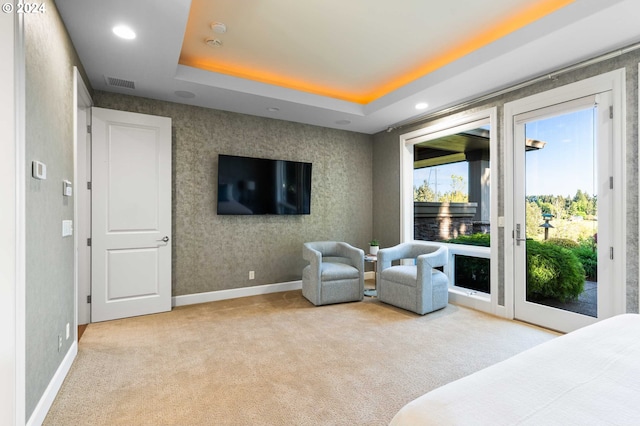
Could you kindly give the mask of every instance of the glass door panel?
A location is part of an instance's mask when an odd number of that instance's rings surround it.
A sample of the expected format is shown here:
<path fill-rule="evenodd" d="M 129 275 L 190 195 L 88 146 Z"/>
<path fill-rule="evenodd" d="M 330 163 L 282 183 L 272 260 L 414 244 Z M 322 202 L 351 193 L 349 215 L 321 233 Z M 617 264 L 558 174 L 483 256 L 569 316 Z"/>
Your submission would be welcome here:
<path fill-rule="evenodd" d="M 597 151 L 594 132 L 596 106 L 586 109 L 526 123 L 525 130 L 525 222 L 527 261 L 526 288 L 526 301 L 590 316 L 597 317 L 597 237 L 598 230 L 597 197 Z"/>

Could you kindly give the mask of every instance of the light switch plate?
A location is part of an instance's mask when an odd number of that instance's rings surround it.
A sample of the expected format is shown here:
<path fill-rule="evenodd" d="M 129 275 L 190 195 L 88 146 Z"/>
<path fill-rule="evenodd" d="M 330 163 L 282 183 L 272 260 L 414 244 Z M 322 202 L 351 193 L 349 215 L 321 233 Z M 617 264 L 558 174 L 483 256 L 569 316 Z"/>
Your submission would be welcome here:
<path fill-rule="evenodd" d="M 69 197 L 73 195 L 73 191 L 71 182 L 67 180 L 63 180 L 63 196 L 67 196 Z"/>
<path fill-rule="evenodd" d="M 39 161 L 35 161 L 35 159 L 32 163 L 32 176 L 37 179 L 44 180 L 46 179 L 46 165 Z"/>
<path fill-rule="evenodd" d="M 73 221 L 71 220 L 63 220 L 62 223 L 62 235 L 63 237 L 70 236 L 73 234 Z"/>

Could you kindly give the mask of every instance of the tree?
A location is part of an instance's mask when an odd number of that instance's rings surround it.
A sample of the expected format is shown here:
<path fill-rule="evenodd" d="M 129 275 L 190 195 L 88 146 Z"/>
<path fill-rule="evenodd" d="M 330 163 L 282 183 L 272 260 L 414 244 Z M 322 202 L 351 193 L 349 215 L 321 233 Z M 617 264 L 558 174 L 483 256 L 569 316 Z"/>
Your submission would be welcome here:
<path fill-rule="evenodd" d="M 466 192 L 466 182 L 462 176 L 455 175 L 451 175 L 451 190 L 443 194 L 435 192 L 428 184 L 426 180 L 418 187 L 414 186 L 414 202 L 468 202 L 468 195 Z"/>
<path fill-rule="evenodd" d="M 438 201 L 443 202 L 468 202 L 468 195 L 465 191 L 466 187 L 466 183 L 462 176 L 451 174 L 451 190 L 440 196 Z"/>
<path fill-rule="evenodd" d="M 553 204 L 549 202 L 538 202 L 538 206 L 540 207 L 542 213 L 555 214 L 553 213 L 554 207 L 553 209 Z"/>
<path fill-rule="evenodd" d="M 417 187 L 414 186 L 414 202 L 421 202 L 436 201 L 436 195 L 434 191 L 429 187 L 426 179 L 421 186 Z"/>
<path fill-rule="evenodd" d="M 526 228 L 525 226 L 526 237 L 529 238 L 539 239 L 542 234 L 542 229 L 540 226 L 542 219 L 542 211 L 537 202 L 526 202 L 525 210 L 526 218 Z M 521 235 L 521 238 L 525 237 Z"/>
<path fill-rule="evenodd" d="M 555 196 L 553 202 L 552 201 L 553 209 L 553 213 L 557 219 L 565 219 L 567 216 L 566 207 L 566 201 L 564 197 L 562 196 Z"/>
<path fill-rule="evenodd" d="M 589 208 L 589 201 L 586 194 L 579 189 L 578 189 L 571 205 L 570 212 L 572 215 L 585 217 Z"/>

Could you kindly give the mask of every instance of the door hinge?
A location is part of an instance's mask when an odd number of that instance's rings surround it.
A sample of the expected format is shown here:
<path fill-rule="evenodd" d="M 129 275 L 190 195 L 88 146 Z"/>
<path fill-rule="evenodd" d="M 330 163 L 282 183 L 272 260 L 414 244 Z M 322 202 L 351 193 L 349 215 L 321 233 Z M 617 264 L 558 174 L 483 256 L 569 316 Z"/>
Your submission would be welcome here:
<path fill-rule="evenodd" d="M 92 303 L 92 300 L 91 295 L 87 295 L 87 302 L 88 304 Z"/>
<path fill-rule="evenodd" d="M 613 247 L 610 247 L 610 259 L 613 260 L 614 258 L 614 256 Z"/>
<path fill-rule="evenodd" d="M 92 188 L 92 182 L 87 182 L 87 190 L 91 190 Z"/>
<path fill-rule="evenodd" d="M 91 246 L 91 242 L 92 244 L 91 238 L 87 238 L 87 246 Z"/>
<path fill-rule="evenodd" d="M 87 125 L 87 133 L 90 134 L 92 133 L 92 129 L 91 125 Z"/>
<path fill-rule="evenodd" d="M 611 177 L 610 175 L 609 182 L 610 189 L 613 189 L 613 183 L 614 179 L 612 175 Z"/>
<path fill-rule="evenodd" d="M 610 119 L 613 119 L 613 106 L 609 106 L 609 115 Z"/>

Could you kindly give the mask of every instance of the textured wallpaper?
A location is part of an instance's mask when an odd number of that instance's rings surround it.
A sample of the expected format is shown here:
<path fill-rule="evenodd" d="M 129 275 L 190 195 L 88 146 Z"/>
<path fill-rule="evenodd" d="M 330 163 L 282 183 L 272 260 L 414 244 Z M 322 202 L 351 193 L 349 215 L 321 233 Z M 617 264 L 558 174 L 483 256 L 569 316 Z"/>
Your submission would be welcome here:
<path fill-rule="evenodd" d="M 368 135 L 234 113 L 97 91 L 93 102 L 100 107 L 172 117 L 173 130 L 173 296 L 299 280 L 305 263 L 301 256 L 302 242 L 318 240 L 341 240 L 365 249 L 371 237 L 372 223 L 372 142 Z M 313 164 L 311 214 L 299 216 L 217 216 L 216 211 L 218 153 L 309 162 Z M 255 280 L 249 280 L 250 270 L 255 271 Z"/>
<path fill-rule="evenodd" d="M 639 246 L 638 213 L 639 215 L 638 180 L 638 65 L 640 61 L 640 51 L 636 50 L 621 56 L 538 83 L 471 106 L 466 111 L 487 109 L 494 106 L 498 107 L 498 142 L 499 158 L 503 158 L 504 145 L 503 126 L 503 107 L 505 103 L 519 99 L 613 70 L 625 68 L 627 97 L 626 142 L 627 156 L 626 160 L 627 184 L 626 202 L 627 238 L 626 244 L 627 254 L 627 271 L 626 296 L 627 312 L 639 312 Z M 398 192 L 400 187 L 399 152 L 399 136 L 444 119 L 440 117 L 395 130 L 389 133 L 383 132 L 374 135 L 374 151 L 373 155 L 375 168 L 374 185 L 374 232 L 380 239 L 383 246 L 396 244 L 400 238 L 400 217 Z M 492 165 L 492 176 L 497 176 L 497 184 L 491 188 L 498 191 L 498 209 L 500 215 L 504 215 L 505 196 L 504 189 L 504 167 Z M 499 264 L 498 300 L 500 304 L 504 304 L 504 265 Z M 504 257 L 504 233 L 500 232 L 499 259 Z M 453 115 L 463 111 L 458 109 Z"/>
<path fill-rule="evenodd" d="M 47 4 L 47 13 L 29 15 L 25 20 L 26 95 L 25 99 L 26 117 L 26 155 L 25 176 L 26 230 L 26 418 L 29 418 L 74 340 L 74 254 L 73 237 L 61 237 L 62 220 L 73 219 L 73 197 L 62 197 L 62 179 L 73 181 L 73 140 L 74 136 L 73 121 L 73 66 L 80 64 L 52 1 Z M 31 177 L 31 160 L 41 161 L 47 165 L 47 180 L 36 180 Z M 63 336 L 63 347 L 58 351 L 58 334 Z M 65 338 L 67 322 L 71 327 L 69 340 Z"/>

